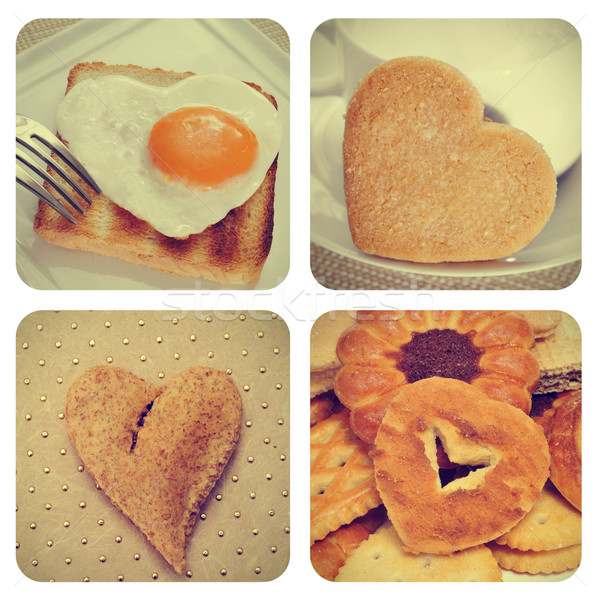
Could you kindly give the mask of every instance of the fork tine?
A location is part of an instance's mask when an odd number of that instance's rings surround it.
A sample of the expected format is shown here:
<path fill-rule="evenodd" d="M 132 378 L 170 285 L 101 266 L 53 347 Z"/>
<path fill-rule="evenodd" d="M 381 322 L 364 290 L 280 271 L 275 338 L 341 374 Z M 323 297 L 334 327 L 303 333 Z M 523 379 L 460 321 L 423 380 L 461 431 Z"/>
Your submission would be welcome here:
<path fill-rule="evenodd" d="M 57 181 L 46 172 L 39 168 L 39 167 L 33 160 L 17 147 L 16 150 L 16 158 L 54 188 L 67 202 L 77 210 L 83 214 L 85 211 L 83 207 L 69 194 L 59 185 Z"/>
<path fill-rule="evenodd" d="M 38 141 L 45 145 L 50 150 L 55 152 L 61 156 L 97 193 L 101 193 L 101 190 L 87 170 L 72 153 L 67 146 L 46 127 L 36 122 L 35 130 L 30 134 L 30 138 Z"/>
<path fill-rule="evenodd" d="M 16 166 L 16 181 L 24 187 L 36 195 L 60 214 L 74 224 L 78 221 L 45 189 L 18 164 Z"/>
<path fill-rule="evenodd" d="M 89 196 L 73 178 L 48 154 L 41 148 L 34 144 L 29 143 L 24 139 L 17 137 L 16 141 L 33 153 L 39 158 L 50 166 L 82 197 L 92 206 L 93 202 Z M 26 163 L 28 167 L 31 165 Z"/>

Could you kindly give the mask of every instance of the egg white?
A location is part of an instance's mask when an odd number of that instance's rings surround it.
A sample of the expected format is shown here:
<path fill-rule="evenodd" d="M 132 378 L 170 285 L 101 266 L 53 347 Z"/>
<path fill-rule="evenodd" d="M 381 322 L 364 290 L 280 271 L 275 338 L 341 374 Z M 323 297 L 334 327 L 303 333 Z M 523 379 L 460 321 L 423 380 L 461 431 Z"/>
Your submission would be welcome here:
<path fill-rule="evenodd" d="M 59 133 L 97 182 L 105 195 L 137 217 L 144 220 L 166 236 L 182 238 L 201 231 L 224 218 L 230 210 L 245 203 L 259 187 L 278 152 L 283 130 L 276 109 L 263 95 L 241 81 L 222 75 L 191 76 L 169 87 L 159 87 L 148 85 L 128 77 L 111 75 L 82 81 L 74 86 L 59 104 L 57 111 L 57 125 Z M 242 120 L 256 135 L 258 142 L 258 155 L 250 170 L 217 186 L 203 187 L 176 180 L 169 181 L 150 161 L 147 146 L 152 127 L 162 117 L 180 108 L 195 106 L 211 106 L 227 112 Z"/>

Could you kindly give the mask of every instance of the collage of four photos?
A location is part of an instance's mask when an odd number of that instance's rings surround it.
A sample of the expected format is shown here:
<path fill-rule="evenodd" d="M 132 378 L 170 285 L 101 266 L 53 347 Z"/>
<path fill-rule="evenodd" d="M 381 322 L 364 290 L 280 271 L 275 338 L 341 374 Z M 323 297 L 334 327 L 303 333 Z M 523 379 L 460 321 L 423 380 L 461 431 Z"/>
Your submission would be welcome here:
<path fill-rule="evenodd" d="M 11 577 L 20 582 L 272 582 L 301 577 L 317 588 L 332 582 L 563 582 L 587 586 L 582 518 L 582 324 L 560 299 L 592 289 L 582 271 L 582 30 L 562 18 L 341 18 L 322 21 L 308 36 L 310 87 L 301 99 L 294 77 L 295 32 L 270 19 L 41 19 L 21 23 L 16 41 L 16 276 L 36 308 L 17 321 L 15 369 L 16 552 Z M 299 159 L 295 110 L 308 103 L 305 131 L 309 160 Z M 294 188 L 301 177 L 310 182 L 302 199 Z"/>

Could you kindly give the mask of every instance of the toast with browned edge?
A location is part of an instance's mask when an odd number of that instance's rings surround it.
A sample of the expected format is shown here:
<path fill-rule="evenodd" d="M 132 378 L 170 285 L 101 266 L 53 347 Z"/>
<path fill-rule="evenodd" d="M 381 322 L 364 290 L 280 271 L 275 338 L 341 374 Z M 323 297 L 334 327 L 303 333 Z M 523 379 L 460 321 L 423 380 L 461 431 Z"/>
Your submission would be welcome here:
<path fill-rule="evenodd" d="M 225 284 L 253 286 L 257 283 L 271 247 L 274 218 L 274 193 L 277 165 L 276 157 L 256 192 L 242 205 L 233 209 L 220 221 L 185 239 L 175 238 L 163 235 L 146 222 L 136 217 L 104 195 L 96 193 L 61 160 L 58 160 L 91 197 L 94 203 L 83 216 L 67 205 L 66 207 L 77 219 L 76 225 L 69 222 L 40 200 L 34 223 L 34 231 L 47 242 L 70 249 L 84 250 L 118 258 L 178 276 L 199 277 Z M 76 84 L 86 79 L 110 75 L 124 75 L 148 84 L 163 87 L 168 86 L 195 74 L 191 72 L 178 72 L 144 68 L 134 65 L 107 65 L 101 62 L 76 64 L 69 72 L 66 94 Z M 244 82 L 261 93 L 277 108 L 276 99 L 255 84 Z M 61 200 L 51 186 L 47 186 L 48 191 Z"/>

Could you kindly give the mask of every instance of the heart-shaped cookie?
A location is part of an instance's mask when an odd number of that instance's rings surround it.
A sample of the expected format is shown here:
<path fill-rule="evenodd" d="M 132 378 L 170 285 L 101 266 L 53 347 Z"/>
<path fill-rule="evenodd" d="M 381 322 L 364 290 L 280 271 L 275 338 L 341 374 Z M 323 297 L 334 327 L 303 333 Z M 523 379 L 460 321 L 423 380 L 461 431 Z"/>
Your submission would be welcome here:
<path fill-rule="evenodd" d="M 372 70 L 359 84 L 347 110 L 343 149 L 345 189 L 350 229 L 355 245 L 365 252 L 391 258 L 428 263 L 485 260 L 505 257 L 523 248 L 540 232 L 553 212 L 556 194 L 556 177 L 549 159 L 541 145 L 520 130 L 484 119 L 482 99 L 473 85 L 461 72 L 447 64 L 428 58 L 405 57 L 386 62 Z"/>
<path fill-rule="evenodd" d="M 240 395 L 232 379 L 223 372 L 204 367 L 193 367 L 176 375 L 164 386 L 155 386 L 120 368 L 98 365 L 87 370 L 69 389 L 66 410 L 68 433 L 87 470 L 110 499 L 144 534 L 179 574 L 185 570 L 185 547 L 194 525 L 199 508 L 220 476 L 236 446 L 241 426 L 242 406 Z"/>

